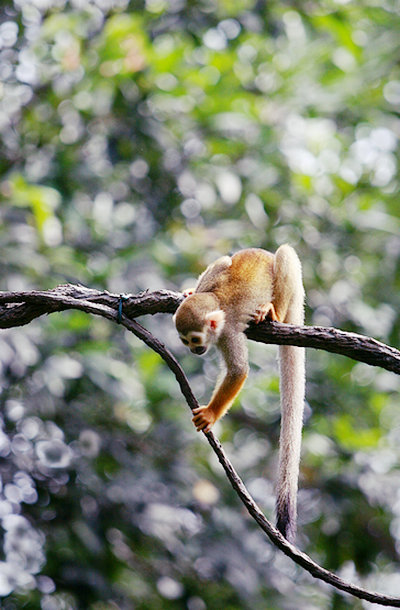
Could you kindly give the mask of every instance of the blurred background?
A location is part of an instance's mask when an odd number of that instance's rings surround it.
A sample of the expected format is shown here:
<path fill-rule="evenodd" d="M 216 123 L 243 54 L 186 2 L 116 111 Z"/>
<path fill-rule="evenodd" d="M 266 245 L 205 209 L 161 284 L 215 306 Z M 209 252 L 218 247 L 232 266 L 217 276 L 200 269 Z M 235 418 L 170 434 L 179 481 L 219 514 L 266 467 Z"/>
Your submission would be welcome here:
<path fill-rule="evenodd" d="M 0 290 L 48 289 L 71 281 L 117 293 L 189 286 L 206 265 L 219 256 L 251 245 L 273 250 L 286 241 L 295 247 L 302 261 L 307 295 L 306 322 L 359 332 L 398 347 L 400 319 L 400 203 L 399 199 L 400 9 L 396 0 L 311 0 L 307 2 L 228 0 L 18 0 L 2 2 L 0 30 Z M 103 319 L 72 311 L 40 318 L 28 326 L 0 332 L 1 425 L 0 434 L 0 606 L 5 609 L 82 610 L 177 609 L 309 609 L 373 608 L 314 580 L 275 549 L 245 513 L 204 438 L 196 434 L 176 381 L 161 359 L 123 329 Z M 307 351 L 308 383 L 299 501 L 299 546 L 325 567 L 365 587 L 400 597 L 400 427 L 399 380 L 394 374 L 311 348 Z M 277 347 L 251 343 L 251 376 L 230 414 L 215 429 L 234 465 L 269 518 L 273 519 L 279 421 Z M 187 354 L 177 338 L 170 315 L 158 315 L 140 320 L 178 356 L 201 403 L 208 399 L 219 369 L 215 352 L 202 359 Z"/>

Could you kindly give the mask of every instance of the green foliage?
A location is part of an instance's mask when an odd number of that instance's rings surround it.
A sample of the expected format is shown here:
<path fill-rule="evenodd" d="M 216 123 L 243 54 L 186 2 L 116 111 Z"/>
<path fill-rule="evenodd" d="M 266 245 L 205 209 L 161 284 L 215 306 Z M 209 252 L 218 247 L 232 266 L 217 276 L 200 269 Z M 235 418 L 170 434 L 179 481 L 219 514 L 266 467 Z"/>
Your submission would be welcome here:
<path fill-rule="evenodd" d="M 357 331 L 397 346 L 400 328 L 400 222 L 398 190 L 399 10 L 395 2 L 234 2 L 93 0 L 19 0 L 2 2 L 0 26 L 0 268 L 3 290 L 41 289 L 72 281 L 120 293 L 192 284 L 205 265 L 222 254 L 250 245 L 273 250 L 286 240 L 295 246 L 303 262 L 308 322 Z M 53 315 L 0 335 L 1 468 L 0 515 L 3 546 L 0 564 L 0 604 L 7 610 L 22 607 L 49 609 L 180 608 L 340 608 L 348 601 L 298 571 L 248 522 L 206 444 L 194 431 L 174 377 L 158 357 L 116 325 L 75 312 Z M 330 354 L 309 350 L 306 418 L 299 502 L 299 545 L 326 566 L 349 575 L 356 567 L 367 587 L 400 596 L 398 580 L 399 512 L 398 380 L 392 375 Z M 229 454 L 260 505 L 272 519 L 279 424 L 279 401 L 275 349 L 251 344 L 251 377 L 233 409 L 218 427 Z M 216 355 L 197 360 L 183 351 L 169 317 L 159 315 L 143 322 L 179 356 L 200 401 L 206 401 L 217 373 Z"/>

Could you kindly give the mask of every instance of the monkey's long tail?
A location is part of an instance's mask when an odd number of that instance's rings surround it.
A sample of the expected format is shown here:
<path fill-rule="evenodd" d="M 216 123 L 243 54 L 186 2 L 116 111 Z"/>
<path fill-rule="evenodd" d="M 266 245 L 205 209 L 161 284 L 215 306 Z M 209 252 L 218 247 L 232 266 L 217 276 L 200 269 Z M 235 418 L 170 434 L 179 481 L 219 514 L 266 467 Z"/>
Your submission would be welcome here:
<path fill-rule="evenodd" d="M 305 389 L 305 352 L 304 348 L 293 346 L 279 346 L 280 381 L 281 405 L 281 425 L 276 507 L 277 517 L 277 527 L 287 540 L 294 543 L 296 534 L 297 504 L 297 494 L 300 458 L 304 403 Z"/>

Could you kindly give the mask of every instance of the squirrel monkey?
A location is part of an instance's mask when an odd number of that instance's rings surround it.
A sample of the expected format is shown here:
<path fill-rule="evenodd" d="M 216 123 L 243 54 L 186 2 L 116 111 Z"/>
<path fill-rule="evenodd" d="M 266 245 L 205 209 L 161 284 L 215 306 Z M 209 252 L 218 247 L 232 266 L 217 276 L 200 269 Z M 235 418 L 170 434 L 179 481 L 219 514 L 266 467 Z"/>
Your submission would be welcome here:
<path fill-rule="evenodd" d="M 198 431 L 208 432 L 214 423 L 227 412 L 245 382 L 249 370 L 247 345 L 244 331 L 251 320 L 258 323 L 266 319 L 300 325 L 304 324 L 304 291 L 302 281 L 301 264 L 293 248 L 288 245 L 281 245 L 275 254 L 256 248 L 242 250 L 231 256 L 223 256 L 208 267 L 199 277 L 195 289 L 184 292 L 186 297 L 174 314 L 174 321 L 181 340 L 194 354 L 203 355 L 213 343 L 220 351 L 226 366 L 225 376 L 217 384 L 209 403 L 194 410 L 193 421 Z M 305 387 L 305 357 L 304 348 L 285 345 L 279 347 L 280 393 L 282 409 L 276 507 L 277 515 L 277 527 L 288 540 L 294 541 L 296 528 L 297 494 Z"/>

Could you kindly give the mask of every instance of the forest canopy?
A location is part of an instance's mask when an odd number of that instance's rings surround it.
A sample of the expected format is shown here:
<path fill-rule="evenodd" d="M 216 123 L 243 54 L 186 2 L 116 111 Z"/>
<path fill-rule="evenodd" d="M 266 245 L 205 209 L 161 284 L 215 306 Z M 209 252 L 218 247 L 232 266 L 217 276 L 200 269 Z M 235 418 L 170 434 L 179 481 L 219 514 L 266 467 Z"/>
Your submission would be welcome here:
<path fill-rule="evenodd" d="M 151 0 L 18 0 L 3 2 L 0 11 L 0 290 L 46 290 L 71 282 L 119 294 L 162 289 L 182 290 L 215 258 L 247 246 L 273 250 L 286 241 L 295 247 L 302 262 L 306 292 L 306 323 L 362 333 L 398 348 L 400 325 L 400 203 L 399 198 L 400 8 L 394 0 L 288 2 Z M 367 607 L 311 579 L 278 551 L 245 516 L 207 444 L 196 434 L 175 379 L 160 358 L 129 333 L 106 320 L 72 310 L 39 318 L 25 327 L 0 332 L 0 542 L 0 597 L 5 610 L 23 607 L 50 609 L 161 608 L 328 608 Z M 307 397 L 300 484 L 298 545 L 322 565 L 371 589 L 399 596 L 400 503 L 399 380 L 393 373 L 340 356 L 310 349 L 307 353 Z M 279 390 L 275 347 L 249 341 L 251 375 L 235 406 L 215 430 L 258 504 L 273 519 L 279 425 Z M 140 319 L 178 357 L 200 402 L 207 401 L 219 370 L 216 353 L 198 359 L 184 351 L 168 313 Z"/>

